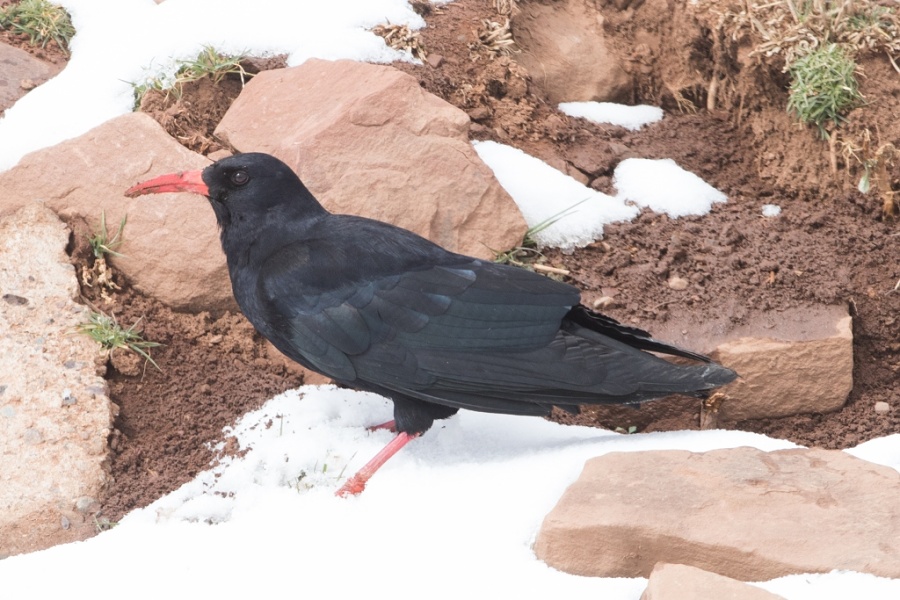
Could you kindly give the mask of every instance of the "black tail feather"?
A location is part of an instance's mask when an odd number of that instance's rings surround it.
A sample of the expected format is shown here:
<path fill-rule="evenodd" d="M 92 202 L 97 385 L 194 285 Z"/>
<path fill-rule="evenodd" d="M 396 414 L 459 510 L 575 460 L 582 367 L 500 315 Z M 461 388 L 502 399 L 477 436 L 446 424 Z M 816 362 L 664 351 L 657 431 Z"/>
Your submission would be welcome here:
<path fill-rule="evenodd" d="M 597 312 L 593 311 L 582 305 L 577 305 L 568 312 L 566 319 L 581 326 L 616 340 L 638 349 L 672 355 L 708 363 L 712 362 L 709 357 L 654 339 L 650 333 L 638 328 L 624 325 L 612 318 Z"/>

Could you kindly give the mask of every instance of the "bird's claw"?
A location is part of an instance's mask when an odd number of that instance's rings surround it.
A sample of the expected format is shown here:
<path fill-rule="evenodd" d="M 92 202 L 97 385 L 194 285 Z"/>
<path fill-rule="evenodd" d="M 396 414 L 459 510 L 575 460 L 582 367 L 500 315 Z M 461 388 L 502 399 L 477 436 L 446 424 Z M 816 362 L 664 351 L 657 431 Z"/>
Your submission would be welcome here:
<path fill-rule="evenodd" d="M 371 432 L 381 430 L 387 430 L 393 432 L 397 432 L 395 420 L 390 420 L 390 421 L 367 427 L 366 429 Z"/>
<path fill-rule="evenodd" d="M 366 481 L 356 475 L 355 475 L 347 480 L 341 488 L 334 493 L 338 497 L 345 497 L 358 495 L 366 488 Z"/>

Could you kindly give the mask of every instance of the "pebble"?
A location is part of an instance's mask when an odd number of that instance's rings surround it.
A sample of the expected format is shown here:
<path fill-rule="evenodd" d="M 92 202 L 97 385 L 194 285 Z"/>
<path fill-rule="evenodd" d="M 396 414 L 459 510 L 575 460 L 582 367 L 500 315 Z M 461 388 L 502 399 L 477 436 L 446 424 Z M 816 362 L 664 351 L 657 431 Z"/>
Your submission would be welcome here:
<path fill-rule="evenodd" d="M 27 298 L 13 294 L 3 294 L 2 299 L 9 304 L 14 306 L 18 306 L 27 305 L 29 301 Z"/>
<path fill-rule="evenodd" d="M 874 406 L 874 411 L 878 414 L 885 414 L 891 411 L 891 407 L 887 402 L 881 401 L 877 401 Z"/>
<path fill-rule="evenodd" d="M 77 401 L 76 397 L 73 394 L 70 389 L 66 388 L 63 392 L 62 399 L 62 406 L 69 406 L 75 404 Z"/>
<path fill-rule="evenodd" d="M 76 499 L 75 504 L 75 509 L 79 512 L 84 514 L 95 510 L 97 504 L 97 500 L 92 497 L 88 496 L 83 496 Z"/>
<path fill-rule="evenodd" d="M 781 207 L 777 205 L 771 204 L 764 204 L 761 210 L 762 216 L 767 217 L 774 217 L 778 216 L 781 212 Z"/>
<path fill-rule="evenodd" d="M 609 296 L 603 296 L 593 301 L 593 309 L 602 309 L 611 307 L 616 304 L 615 300 Z"/>
<path fill-rule="evenodd" d="M 681 277 L 673 276 L 668 281 L 668 286 L 672 289 L 677 291 L 681 291 L 686 290 L 689 284 L 688 280 Z"/>
<path fill-rule="evenodd" d="M 35 445 L 39 444 L 43 441 L 43 437 L 40 431 L 33 428 L 29 428 L 24 432 L 23 437 L 25 444 L 30 445 Z"/>

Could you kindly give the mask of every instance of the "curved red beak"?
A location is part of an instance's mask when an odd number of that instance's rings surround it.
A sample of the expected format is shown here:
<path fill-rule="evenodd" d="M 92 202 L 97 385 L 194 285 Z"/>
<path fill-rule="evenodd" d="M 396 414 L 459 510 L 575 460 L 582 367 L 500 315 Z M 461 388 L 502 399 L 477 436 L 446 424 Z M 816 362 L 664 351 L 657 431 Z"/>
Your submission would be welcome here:
<path fill-rule="evenodd" d="M 171 192 L 189 192 L 209 196 L 208 186 L 203 182 L 201 169 L 196 171 L 187 171 L 163 175 L 137 184 L 125 191 L 125 195 L 129 197 L 135 197 L 140 195 Z"/>

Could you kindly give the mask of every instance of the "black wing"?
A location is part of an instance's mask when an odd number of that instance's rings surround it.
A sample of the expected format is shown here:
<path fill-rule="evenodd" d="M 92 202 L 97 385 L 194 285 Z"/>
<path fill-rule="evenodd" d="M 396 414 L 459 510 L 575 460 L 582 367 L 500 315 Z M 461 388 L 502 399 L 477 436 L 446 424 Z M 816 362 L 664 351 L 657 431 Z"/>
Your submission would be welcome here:
<path fill-rule="evenodd" d="M 545 414 L 551 405 L 570 405 L 595 402 L 634 402 L 679 391 L 692 392 L 698 389 L 696 368 L 679 367 L 640 351 L 636 347 L 703 358 L 651 339 L 646 333 L 580 307 L 578 289 L 525 270 L 450 253 L 409 232 L 363 219 L 333 217 L 321 234 L 281 248 L 264 263 L 257 289 L 269 322 L 278 325 L 267 334 L 276 346 L 294 359 L 341 382 L 459 408 L 518 414 Z"/>

